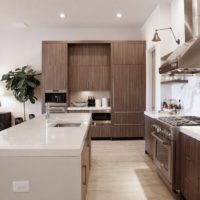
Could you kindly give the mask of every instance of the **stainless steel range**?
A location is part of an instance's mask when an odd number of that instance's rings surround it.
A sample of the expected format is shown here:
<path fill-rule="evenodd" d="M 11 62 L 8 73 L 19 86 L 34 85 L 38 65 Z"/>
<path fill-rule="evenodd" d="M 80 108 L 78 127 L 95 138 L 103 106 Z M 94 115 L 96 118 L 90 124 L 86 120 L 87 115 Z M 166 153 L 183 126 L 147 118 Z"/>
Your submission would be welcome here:
<path fill-rule="evenodd" d="M 163 180 L 171 190 L 177 193 L 179 193 L 180 188 L 179 171 L 180 173 L 179 164 L 180 164 L 179 159 L 179 127 L 182 126 L 191 126 L 200 125 L 200 117 L 190 116 L 183 116 L 179 117 L 162 117 L 157 119 L 153 125 L 153 130 L 152 135 L 154 138 L 154 157 L 153 155 L 154 162 L 158 169 L 159 174 Z"/>

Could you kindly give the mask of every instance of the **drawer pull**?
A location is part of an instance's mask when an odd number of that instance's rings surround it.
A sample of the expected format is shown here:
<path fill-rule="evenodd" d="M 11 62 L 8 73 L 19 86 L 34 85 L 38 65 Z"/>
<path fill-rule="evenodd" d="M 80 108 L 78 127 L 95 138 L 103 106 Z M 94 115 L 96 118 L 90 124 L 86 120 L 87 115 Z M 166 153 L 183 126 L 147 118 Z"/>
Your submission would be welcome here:
<path fill-rule="evenodd" d="M 82 183 L 83 185 L 87 185 L 87 166 L 85 165 L 83 165 L 82 168 L 84 171 L 84 181 Z"/>

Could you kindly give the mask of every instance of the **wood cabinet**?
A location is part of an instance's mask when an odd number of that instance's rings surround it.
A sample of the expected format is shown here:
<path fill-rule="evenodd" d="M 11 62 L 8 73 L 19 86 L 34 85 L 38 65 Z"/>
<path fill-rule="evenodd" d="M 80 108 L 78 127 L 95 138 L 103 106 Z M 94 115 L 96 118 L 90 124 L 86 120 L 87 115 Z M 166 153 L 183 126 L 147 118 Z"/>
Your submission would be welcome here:
<path fill-rule="evenodd" d="M 128 137 L 140 138 L 144 138 L 144 115 L 146 95 L 146 78 L 145 55 L 145 42 L 135 41 L 137 42 L 116 42 L 112 43 L 111 49 L 112 53 L 112 65 L 111 69 L 112 89 L 112 102 L 111 100 L 112 108 L 112 137 L 116 138 L 121 137 L 129 138 Z"/>
<path fill-rule="evenodd" d="M 91 137 L 95 139 L 108 138 L 112 137 L 111 136 L 111 124 L 107 123 L 109 124 L 104 123 L 106 124 L 100 123 L 96 123 L 96 124 L 91 126 Z"/>
<path fill-rule="evenodd" d="M 200 142 L 182 133 L 180 135 L 180 157 L 181 163 L 180 167 L 181 173 L 180 172 L 181 184 L 181 193 L 186 200 L 195 200 L 200 199 L 200 164 Z"/>
<path fill-rule="evenodd" d="M 88 66 L 70 66 L 69 73 L 69 90 L 72 91 L 92 90 L 95 91 L 102 90 L 109 90 L 110 88 L 110 67 L 106 66 L 92 66 L 94 67 Z"/>
<path fill-rule="evenodd" d="M 112 49 L 111 47 L 112 55 L 112 65 L 145 65 L 146 60 L 145 62 L 146 47 L 144 43 L 144 41 L 126 41 L 122 42 L 116 42 L 112 43 Z"/>
<path fill-rule="evenodd" d="M 65 42 L 43 42 L 42 45 L 42 68 L 43 82 L 43 86 L 44 90 L 54 90 L 67 89 L 68 75 L 68 50 L 67 43 Z"/>
<path fill-rule="evenodd" d="M 90 90 L 109 90 L 110 88 L 110 44 L 104 44 L 99 43 L 97 44 L 70 44 L 69 47 L 69 90 L 73 91 Z"/>
<path fill-rule="evenodd" d="M 88 185 L 89 173 L 91 165 L 91 131 L 89 130 L 87 137 L 86 137 L 82 152 L 81 159 L 82 169 L 81 167 L 81 172 L 82 178 L 81 176 L 82 184 L 82 200 L 86 200 L 87 189 Z"/>
<path fill-rule="evenodd" d="M 151 135 L 152 131 L 152 125 L 153 125 L 155 120 L 147 116 L 145 116 L 145 148 L 146 154 L 147 152 L 152 159 L 153 159 L 154 145 L 153 140 L 154 142 L 153 138 L 152 133 Z"/>

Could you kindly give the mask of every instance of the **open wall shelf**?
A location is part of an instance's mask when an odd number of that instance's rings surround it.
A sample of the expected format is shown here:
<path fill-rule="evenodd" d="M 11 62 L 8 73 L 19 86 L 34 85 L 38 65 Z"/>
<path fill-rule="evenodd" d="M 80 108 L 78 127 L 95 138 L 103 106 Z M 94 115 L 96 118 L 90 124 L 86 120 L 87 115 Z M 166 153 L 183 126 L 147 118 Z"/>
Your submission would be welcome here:
<path fill-rule="evenodd" d="M 163 81 L 162 80 L 161 84 L 170 84 L 177 83 L 184 84 L 188 83 L 188 80 L 176 79 L 173 80 Z"/>

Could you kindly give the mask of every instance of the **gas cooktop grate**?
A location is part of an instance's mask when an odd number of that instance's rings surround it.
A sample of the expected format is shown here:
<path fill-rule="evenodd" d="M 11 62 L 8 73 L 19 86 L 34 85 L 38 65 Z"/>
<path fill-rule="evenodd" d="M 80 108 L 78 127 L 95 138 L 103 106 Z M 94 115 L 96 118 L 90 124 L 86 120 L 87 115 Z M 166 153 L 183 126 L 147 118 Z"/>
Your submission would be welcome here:
<path fill-rule="evenodd" d="M 196 126 L 200 125 L 200 117 L 192 116 L 179 116 L 177 117 L 160 117 L 159 120 L 169 124 L 173 126 Z"/>

